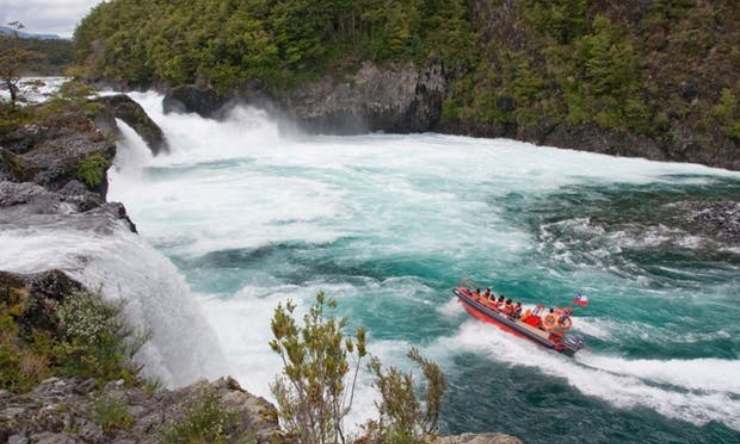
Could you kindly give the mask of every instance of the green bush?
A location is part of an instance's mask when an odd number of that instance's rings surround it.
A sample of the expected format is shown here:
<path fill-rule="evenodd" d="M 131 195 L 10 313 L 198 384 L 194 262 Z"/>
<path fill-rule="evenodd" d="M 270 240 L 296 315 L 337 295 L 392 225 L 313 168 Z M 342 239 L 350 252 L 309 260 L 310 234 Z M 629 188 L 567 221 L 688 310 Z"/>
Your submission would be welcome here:
<path fill-rule="evenodd" d="M 127 406 L 124 402 L 116 398 L 110 397 L 105 397 L 94 403 L 93 410 L 93 417 L 95 422 L 100 425 L 104 433 L 109 434 L 117 429 L 126 430 L 131 428 L 134 423 L 133 417 L 129 414 Z"/>
<path fill-rule="evenodd" d="M 50 376 L 93 378 L 101 385 L 108 381 L 122 379 L 131 385 L 143 383 L 138 376 L 140 369 L 131 359 L 148 337 L 127 327 L 121 316 L 121 307 L 105 303 L 98 294 L 84 291 L 67 295 L 54 316 L 54 322 L 59 324 L 58 330 L 43 330 L 39 327 L 26 331 L 19 328 L 17 321 L 31 306 L 25 290 L 6 289 L 10 295 L 5 302 L 0 303 L 0 388 L 19 393 L 26 392 Z"/>
<path fill-rule="evenodd" d="M 712 109 L 712 116 L 719 122 L 722 132 L 727 136 L 740 141 L 740 105 L 738 105 L 738 98 L 730 88 L 724 88 L 717 103 Z"/>
<path fill-rule="evenodd" d="M 319 292 L 313 305 L 303 319 L 303 325 L 299 325 L 294 316 L 295 305 L 290 301 L 285 305 L 279 304 L 274 313 L 271 324 L 274 338 L 270 343 L 271 349 L 281 357 L 284 367 L 282 373 L 271 387 L 278 404 L 279 415 L 284 427 L 304 444 L 334 443 L 344 442 L 343 420 L 349 412 L 353 403 L 355 387 L 362 359 L 366 356 L 364 329 L 357 329 L 355 340 L 344 335 L 347 319 L 337 319 L 329 312 L 336 307 L 336 302 Z M 356 362 L 353 369 L 350 360 L 352 356 Z"/>
<path fill-rule="evenodd" d="M 140 382 L 138 378 L 140 367 L 133 363 L 132 358 L 149 337 L 144 334 L 136 332 L 128 326 L 121 313 L 122 307 L 104 302 L 99 293 L 77 292 L 67 297 L 59 309 L 59 316 L 64 329 L 64 340 L 55 347 L 60 373 L 66 376 L 76 376 L 86 378 L 94 378 L 101 382 L 122 379 L 131 384 Z"/>
<path fill-rule="evenodd" d="M 346 319 L 336 319 L 327 311 L 336 307 L 336 302 L 320 292 L 300 325 L 294 315 L 295 305 L 290 302 L 278 305 L 272 319 L 273 340 L 270 345 L 283 361 L 283 372 L 272 388 L 278 404 L 278 414 L 283 426 L 298 443 L 305 444 L 336 444 L 346 442 L 342 421 L 352 408 L 355 386 L 363 358 L 367 355 L 365 330 L 359 328 L 354 339 L 345 337 Z M 412 376 L 395 368 L 383 369 L 378 357 L 372 358 L 369 366 L 381 399 L 377 406 L 381 417 L 365 424 L 363 436 L 354 442 L 369 444 L 410 444 L 423 443 L 436 431 L 443 395 L 446 389 L 444 376 L 438 365 L 422 357 L 418 350 L 412 349 L 408 354 L 409 358 L 420 366 L 426 381 L 426 399 L 424 410 L 416 396 Z M 351 368 L 350 357 L 354 359 L 354 369 Z"/>
<path fill-rule="evenodd" d="M 111 161 L 99 153 L 92 153 L 80 161 L 77 170 L 77 178 L 83 182 L 88 188 L 93 189 L 97 188 L 102 183 L 108 169 L 111 165 Z"/>
<path fill-rule="evenodd" d="M 169 444 L 224 444 L 230 441 L 230 432 L 235 426 L 237 418 L 233 412 L 223 407 L 215 393 L 206 391 L 191 405 L 185 417 L 163 430 L 161 436 L 161 442 Z"/>
<path fill-rule="evenodd" d="M 15 320 L 23 313 L 27 302 L 25 290 L 7 289 L 1 289 L 7 291 L 4 302 L 0 303 L 0 388 L 16 392 L 25 392 L 31 389 L 40 381 L 48 377 L 51 372 L 49 367 L 50 353 L 46 353 L 35 342 L 42 343 L 44 338 L 41 334 L 34 334 L 27 338 L 23 334 Z"/>

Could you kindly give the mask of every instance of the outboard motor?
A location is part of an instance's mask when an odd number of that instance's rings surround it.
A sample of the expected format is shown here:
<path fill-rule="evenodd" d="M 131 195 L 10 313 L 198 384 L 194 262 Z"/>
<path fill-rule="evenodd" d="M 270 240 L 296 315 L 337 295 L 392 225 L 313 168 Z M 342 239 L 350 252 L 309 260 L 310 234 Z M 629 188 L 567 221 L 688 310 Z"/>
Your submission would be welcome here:
<path fill-rule="evenodd" d="M 574 353 L 583 348 L 585 344 L 582 336 L 574 334 L 567 334 L 563 336 L 562 342 L 566 347 L 566 348 L 570 350 Z"/>

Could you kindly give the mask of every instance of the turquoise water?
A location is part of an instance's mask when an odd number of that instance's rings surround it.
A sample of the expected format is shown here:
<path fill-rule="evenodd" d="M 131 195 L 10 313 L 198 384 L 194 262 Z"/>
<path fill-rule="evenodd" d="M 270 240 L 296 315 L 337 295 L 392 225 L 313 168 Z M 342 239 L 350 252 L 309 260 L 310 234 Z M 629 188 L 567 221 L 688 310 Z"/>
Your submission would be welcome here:
<path fill-rule="evenodd" d="M 413 344 L 442 365 L 450 383 L 442 423 L 443 432 L 499 431 L 514 434 L 529 442 L 740 442 L 740 249 L 695 231 L 686 222 L 680 202 L 711 199 L 740 199 L 740 175 L 692 165 L 668 164 L 535 147 L 507 140 L 485 140 L 427 134 L 406 136 L 310 137 L 280 133 L 277 124 L 256 110 L 238 108 L 226 122 L 216 123 L 193 116 L 163 116 L 159 95 L 134 95 L 164 129 L 174 150 L 170 156 L 151 159 L 135 136 L 124 141 L 111 176 L 111 199 L 123 201 L 144 238 L 169 257 L 185 277 L 215 331 L 232 373 L 250 390 L 265 396 L 279 365 L 268 349 L 269 319 L 277 302 L 291 297 L 305 307 L 320 288 L 338 299 L 340 313 L 370 329 L 370 350 L 388 363 L 404 366 L 403 354 Z M 463 278 L 473 279 L 526 303 L 566 304 L 577 290 L 589 296 L 592 305 L 578 314 L 574 326 L 586 337 L 588 348 L 570 360 L 471 319 L 452 298 L 451 289 Z M 373 402 L 368 380 L 364 378 L 354 421 L 365 419 Z"/>

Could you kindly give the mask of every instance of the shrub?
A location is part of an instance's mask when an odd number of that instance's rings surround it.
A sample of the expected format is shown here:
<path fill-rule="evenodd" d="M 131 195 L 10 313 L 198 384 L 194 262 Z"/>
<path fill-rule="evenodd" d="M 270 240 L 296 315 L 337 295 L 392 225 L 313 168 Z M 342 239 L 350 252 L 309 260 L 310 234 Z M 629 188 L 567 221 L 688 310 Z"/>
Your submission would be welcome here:
<path fill-rule="evenodd" d="M 49 358 L 47 354 L 37 352 L 34 348 L 29 346 L 22 334 L 15 319 L 22 314 L 26 303 L 26 292 L 6 288 L 5 302 L 0 303 L 0 388 L 16 392 L 25 392 L 33 388 L 35 384 L 49 376 Z M 35 340 L 32 336 L 31 341 Z"/>
<path fill-rule="evenodd" d="M 101 294 L 84 291 L 74 293 L 67 297 L 59 309 L 59 317 L 63 327 L 64 340 L 55 347 L 55 352 L 62 375 L 94 378 L 101 382 L 122 379 L 131 384 L 138 382 L 139 367 L 132 360 L 133 356 L 148 339 L 148 335 L 135 331 L 128 326 L 121 313 L 122 306 L 110 304 L 102 300 Z"/>
<path fill-rule="evenodd" d="M 69 377 L 94 378 L 101 384 L 108 381 L 122 379 L 131 384 L 141 383 L 138 376 L 140 368 L 132 362 L 132 357 L 148 337 L 127 327 L 121 315 L 121 306 L 105 303 L 98 292 L 79 291 L 66 296 L 55 313 L 54 328 L 33 326 L 21 329 L 17 320 L 31 309 L 35 299 L 29 298 L 25 290 L 8 288 L 0 290 L 8 292 L 0 306 L 0 388 L 20 393 L 30 390 L 41 381 L 53 375 Z"/>
<path fill-rule="evenodd" d="M 284 366 L 283 371 L 271 388 L 278 404 L 279 416 L 285 428 L 296 437 L 296 443 L 311 444 L 344 442 L 343 420 L 351 409 L 357 377 L 362 359 L 366 356 L 366 335 L 363 329 L 358 329 L 354 339 L 344 336 L 343 331 L 347 323 L 346 319 L 336 319 L 327 311 L 336 307 L 336 301 L 326 298 L 323 292 L 319 292 L 313 305 L 303 319 L 303 325 L 299 326 L 294 316 L 295 305 L 290 301 L 284 305 L 279 303 L 272 320 L 273 339 L 270 343 L 271 348 L 281 357 Z M 351 373 L 349 356 L 354 356 L 355 365 Z"/>
<path fill-rule="evenodd" d="M 102 182 L 105 176 L 107 170 L 111 165 L 111 161 L 99 153 L 92 153 L 86 157 L 79 163 L 77 171 L 77 178 L 81 180 L 88 188 L 93 189 L 99 186 Z"/>
<path fill-rule="evenodd" d="M 387 443 L 422 443 L 437 430 L 442 398 L 447 387 L 445 379 L 440 367 L 435 363 L 424 358 L 417 349 L 413 348 L 406 355 L 413 361 L 420 366 L 426 381 L 425 409 L 422 409 L 414 391 L 413 377 L 411 373 L 405 373 L 394 367 L 384 370 L 379 360 L 374 356 L 369 366 L 372 373 L 375 377 L 375 385 L 380 394 L 381 399 L 377 404 L 380 415 L 379 419 L 366 425 L 367 437 L 370 442 Z"/>
<path fill-rule="evenodd" d="M 223 407 L 215 393 L 206 391 L 192 404 L 186 416 L 162 432 L 162 442 L 173 444 L 222 444 L 228 442 L 230 437 L 229 431 L 234 427 L 237 420 L 235 413 Z"/>
<path fill-rule="evenodd" d="M 118 429 L 128 430 L 134 425 L 134 420 L 129 413 L 126 404 L 122 401 L 116 398 L 110 397 L 106 397 L 99 400 L 93 406 L 94 420 L 102 429 L 104 433 L 109 434 Z"/>
<path fill-rule="evenodd" d="M 721 127 L 722 132 L 728 137 L 740 140 L 740 106 L 738 106 L 738 100 L 731 88 L 724 88 L 717 103 L 712 109 L 712 114 L 719 123 Z"/>
<path fill-rule="evenodd" d="M 298 325 L 294 315 L 295 305 L 291 303 L 277 305 L 272 321 L 274 340 L 269 344 L 283 359 L 283 372 L 271 389 L 278 402 L 278 414 L 288 432 L 292 433 L 296 442 L 304 444 L 333 444 L 346 441 L 341 422 L 351 408 L 357 378 L 361 362 L 366 355 L 366 332 L 359 328 L 354 339 L 342 335 L 347 322 L 344 318 L 338 320 L 327 313 L 327 309 L 334 309 L 337 303 L 320 292 L 303 321 L 303 325 Z M 440 367 L 422 356 L 415 348 L 406 355 L 420 366 L 426 380 L 425 409 L 415 395 L 413 376 L 391 367 L 385 371 L 378 357 L 371 358 L 369 370 L 375 377 L 375 386 L 379 391 L 381 400 L 377 405 L 381 417 L 366 424 L 364 435 L 355 442 L 369 444 L 382 443 L 409 444 L 425 442 L 437 429 L 442 397 L 447 386 Z M 354 369 L 350 371 L 349 356 L 354 356 Z"/>

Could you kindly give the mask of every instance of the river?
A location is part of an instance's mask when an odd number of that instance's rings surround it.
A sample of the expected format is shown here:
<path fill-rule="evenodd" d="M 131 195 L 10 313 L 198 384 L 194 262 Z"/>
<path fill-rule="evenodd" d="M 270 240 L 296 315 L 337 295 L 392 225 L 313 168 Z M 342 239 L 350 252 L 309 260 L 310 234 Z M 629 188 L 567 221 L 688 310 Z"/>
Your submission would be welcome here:
<path fill-rule="evenodd" d="M 124 202 L 143 239 L 176 265 L 161 272 L 178 274 L 187 284 L 177 287 L 181 298 L 195 301 L 215 334 L 189 335 L 187 341 L 207 341 L 194 347 L 218 349 L 225 359 L 211 373 L 230 372 L 249 390 L 270 398 L 269 385 L 281 366 L 266 344 L 270 338 L 269 320 L 276 303 L 291 298 L 305 309 L 319 289 L 338 300 L 340 314 L 369 329 L 370 351 L 388 363 L 406 368 L 405 353 L 413 344 L 442 365 L 450 386 L 442 417 L 442 432 L 453 433 L 495 430 L 515 435 L 530 443 L 565 442 L 740 442 L 740 249 L 691 232 L 675 220 L 683 201 L 740 197 L 740 174 L 693 165 L 655 162 L 534 146 L 509 140 L 478 139 L 431 134 L 338 137 L 302 135 L 288 130 L 259 110 L 239 106 L 221 123 L 191 115 L 163 115 L 160 95 L 151 92 L 131 94 L 164 130 L 173 152 L 153 159 L 141 140 L 127 128 L 110 179 L 109 199 Z M 577 313 L 574 328 L 586 337 L 587 348 L 572 358 L 557 355 L 470 318 L 453 298 L 451 288 L 464 277 L 528 303 L 566 304 L 577 291 L 589 296 L 591 305 Z M 360 421 L 372 411 L 374 397 L 365 376 L 352 420 Z"/>

